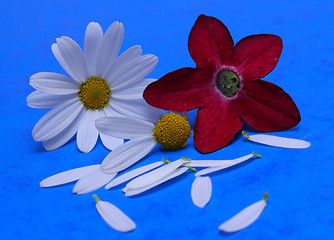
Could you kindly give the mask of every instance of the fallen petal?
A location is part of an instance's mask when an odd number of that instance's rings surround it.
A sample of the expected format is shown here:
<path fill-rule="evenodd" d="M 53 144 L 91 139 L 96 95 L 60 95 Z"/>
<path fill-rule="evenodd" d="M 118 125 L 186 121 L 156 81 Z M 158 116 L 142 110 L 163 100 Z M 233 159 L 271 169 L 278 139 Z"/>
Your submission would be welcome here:
<path fill-rule="evenodd" d="M 311 146 L 311 143 L 303 140 L 288 138 L 270 135 L 261 134 L 253 135 L 249 135 L 245 132 L 243 130 L 243 134 L 248 140 L 267 145 L 277 147 L 287 148 L 298 149 L 307 148 Z"/>
<path fill-rule="evenodd" d="M 192 185 L 191 190 L 191 197 L 194 204 L 196 206 L 200 208 L 203 208 L 210 200 L 212 192 L 212 185 L 211 180 L 210 178 L 206 176 L 207 177 L 196 177 Z"/>
<path fill-rule="evenodd" d="M 100 215 L 109 226 L 118 231 L 123 232 L 128 232 L 134 230 L 136 227 L 136 225 L 133 220 L 132 220 L 126 215 L 118 208 L 114 205 L 108 202 L 99 200 L 95 193 L 93 196 L 96 201 L 96 208 L 98 212 Z"/>
<path fill-rule="evenodd" d="M 235 232 L 247 227 L 253 223 L 259 217 L 266 206 L 267 204 L 267 199 L 268 193 L 265 193 L 263 199 L 247 207 L 230 219 L 225 222 L 219 226 L 219 230 L 226 232 Z"/>

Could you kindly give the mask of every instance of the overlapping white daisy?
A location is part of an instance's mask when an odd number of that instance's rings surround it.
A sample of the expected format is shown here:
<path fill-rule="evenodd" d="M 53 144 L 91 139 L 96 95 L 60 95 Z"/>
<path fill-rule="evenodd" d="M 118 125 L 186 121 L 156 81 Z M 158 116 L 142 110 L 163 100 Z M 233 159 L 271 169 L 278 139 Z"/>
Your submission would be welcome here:
<path fill-rule="evenodd" d="M 41 72 L 30 76 L 30 85 L 37 89 L 27 97 L 27 103 L 30 107 L 44 109 L 53 108 L 40 119 L 32 130 L 33 140 L 43 142 L 44 149 L 49 150 L 57 149 L 62 146 L 76 134 L 78 148 L 83 152 L 88 152 L 93 149 L 99 136 L 106 147 L 112 150 L 123 143 L 123 139 L 110 136 L 98 132 L 94 124 L 96 119 L 107 116 L 124 116 L 147 120 L 147 112 L 141 110 L 146 107 L 146 103 L 142 98 L 143 88 L 156 79 L 144 79 L 156 66 L 158 59 L 153 54 L 142 55 L 141 47 L 137 45 L 129 48 L 118 57 L 124 36 L 124 28 L 121 22 L 113 22 L 104 35 L 99 23 L 90 22 L 86 29 L 84 45 L 84 52 L 74 40 L 65 36 L 56 39 L 56 43 L 52 45 L 52 51 L 57 60 L 69 76 L 50 72 Z"/>

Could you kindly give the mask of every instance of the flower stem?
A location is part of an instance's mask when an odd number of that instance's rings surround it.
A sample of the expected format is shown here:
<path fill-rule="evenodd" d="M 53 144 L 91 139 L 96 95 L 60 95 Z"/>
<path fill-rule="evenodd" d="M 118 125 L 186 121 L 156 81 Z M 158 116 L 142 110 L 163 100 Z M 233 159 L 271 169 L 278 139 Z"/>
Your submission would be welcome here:
<path fill-rule="evenodd" d="M 257 157 L 261 158 L 261 155 L 254 153 L 254 150 L 252 153 L 253 156 L 257 156 Z"/>
<path fill-rule="evenodd" d="M 268 192 L 265 192 L 264 195 L 263 200 L 262 198 L 263 201 L 267 202 L 268 194 Z"/>
<path fill-rule="evenodd" d="M 248 139 L 249 139 L 249 135 L 244 131 L 242 131 L 243 136 L 247 138 Z"/>
<path fill-rule="evenodd" d="M 97 204 L 100 200 L 101 201 L 95 193 L 93 196 L 93 197 L 95 200 Z"/>

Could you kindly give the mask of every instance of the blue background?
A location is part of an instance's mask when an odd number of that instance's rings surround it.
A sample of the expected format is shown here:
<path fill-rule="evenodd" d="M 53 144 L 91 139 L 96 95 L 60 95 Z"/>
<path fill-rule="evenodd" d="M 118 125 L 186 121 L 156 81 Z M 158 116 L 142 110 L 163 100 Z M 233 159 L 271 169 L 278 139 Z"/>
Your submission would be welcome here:
<path fill-rule="evenodd" d="M 1 118 L 0 209 L 0 239 L 224 239 L 334 239 L 334 195 L 333 118 L 334 36 L 333 32 L 334 10 L 332 1 L 192 1 L 7 1 L 0 5 L 0 49 L 1 86 L 0 109 Z M 276 68 L 265 79 L 280 86 L 291 95 L 301 112 L 302 122 L 296 127 L 276 135 L 304 139 L 312 143 L 311 148 L 300 150 L 278 149 L 248 142 L 238 133 L 231 145 L 214 153 L 204 155 L 197 152 L 191 139 L 186 148 L 177 152 L 163 152 L 157 147 L 146 159 L 135 167 L 167 157 L 174 160 L 182 156 L 197 159 L 230 159 L 242 156 L 254 151 L 262 155 L 262 159 L 257 159 L 227 171 L 212 175 L 213 193 L 210 203 L 202 210 L 194 206 L 189 195 L 194 173 L 190 172 L 162 186 L 136 197 L 126 198 L 121 191 L 123 185 L 109 191 L 102 189 L 95 191 L 101 199 L 114 203 L 136 222 L 138 228 L 133 232 L 125 234 L 114 231 L 99 216 L 95 209 L 92 194 L 72 195 L 73 184 L 41 190 L 39 183 L 42 179 L 59 172 L 82 166 L 100 163 L 108 152 L 99 141 L 91 153 L 85 154 L 78 152 L 75 140 L 56 150 L 47 153 L 40 143 L 32 141 L 31 132 L 33 125 L 48 111 L 28 108 L 25 99 L 34 89 L 28 85 L 30 75 L 42 71 L 65 73 L 51 53 L 51 45 L 56 38 L 64 35 L 74 38 L 82 47 L 86 25 L 91 21 L 98 21 L 105 31 L 112 22 L 119 21 L 125 25 L 125 38 L 121 52 L 135 44 L 141 45 L 144 53 L 153 53 L 159 57 L 158 67 L 148 76 L 158 78 L 170 71 L 186 66 L 195 66 L 187 50 L 187 36 L 197 17 L 201 13 L 218 18 L 229 28 L 235 42 L 248 35 L 262 33 L 272 33 L 282 37 L 284 45 L 283 52 Z M 219 234 L 218 226 L 243 208 L 261 199 L 265 191 L 269 191 L 268 206 L 258 220 L 250 227 L 232 235 Z M 195 112 L 191 112 L 190 119 L 193 124 Z M 246 127 L 250 133 L 255 131 Z"/>

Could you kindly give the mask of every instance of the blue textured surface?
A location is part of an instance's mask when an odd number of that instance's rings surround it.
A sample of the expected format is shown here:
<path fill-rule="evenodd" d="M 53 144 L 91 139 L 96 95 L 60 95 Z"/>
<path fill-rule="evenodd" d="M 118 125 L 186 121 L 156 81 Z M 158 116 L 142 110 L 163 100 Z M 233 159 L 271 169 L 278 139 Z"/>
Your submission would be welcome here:
<path fill-rule="evenodd" d="M 7 1 L 0 6 L 1 29 L 0 33 L 1 49 L 0 61 L 1 75 L 0 119 L 1 123 L 0 206 L 0 239 L 224 239 L 334 239 L 334 175 L 333 138 L 334 40 L 333 26 L 334 20 L 334 7 L 332 1 L 281 1 L 276 3 L 267 1 L 193 1 L 169 1 L 165 4 L 158 1 L 96 1 L 88 3 L 81 1 Z M 108 152 L 99 141 L 92 153 L 84 154 L 79 152 L 74 141 L 57 150 L 49 152 L 44 151 L 41 144 L 33 141 L 31 131 L 34 125 L 46 111 L 26 107 L 25 97 L 34 90 L 27 83 L 32 74 L 42 71 L 64 72 L 53 56 L 50 47 L 57 37 L 64 35 L 74 38 L 82 47 L 85 28 L 90 21 L 98 21 L 105 31 L 113 21 L 123 22 L 126 32 L 122 51 L 135 44 L 141 45 L 145 53 L 153 53 L 159 57 L 159 64 L 149 77 L 158 78 L 168 72 L 186 66 L 194 66 L 187 49 L 188 33 L 200 13 L 216 17 L 226 24 L 236 42 L 247 35 L 261 33 L 272 33 L 283 37 L 284 48 L 278 66 L 265 79 L 279 85 L 292 96 L 300 110 L 302 117 L 301 123 L 295 128 L 276 135 L 305 139 L 312 143 L 312 147 L 304 150 L 291 150 L 274 148 L 246 142 L 239 133 L 231 145 L 212 154 L 202 155 L 195 150 L 192 139 L 184 150 L 176 152 L 163 152 L 156 148 L 140 165 L 158 160 L 162 157 L 168 157 L 173 160 L 182 156 L 197 159 L 227 159 L 239 157 L 254 151 L 263 154 L 261 158 L 220 174 L 212 175 L 213 191 L 211 202 L 203 209 L 196 208 L 191 202 L 190 189 L 194 176 L 190 173 L 137 197 L 126 198 L 121 191 L 122 186 L 110 191 L 102 189 L 96 191 L 100 199 L 112 202 L 130 216 L 137 224 L 137 230 L 127 234 L 115 232 L 100 218 L 95 209 L 92 194 L 80 196 L 71 194 L 74 184 L 48 189 L 40 189 L 39 181 L 58 172 L 101 162 Z M 258 220 L 249 228 L 228 236 L 219 233 L 218 226 L 243 208 L 261 199 L 265 191 L 269 191 L 268 206 Z M 195 112 L 189 117 L 193 122 Z"/>

